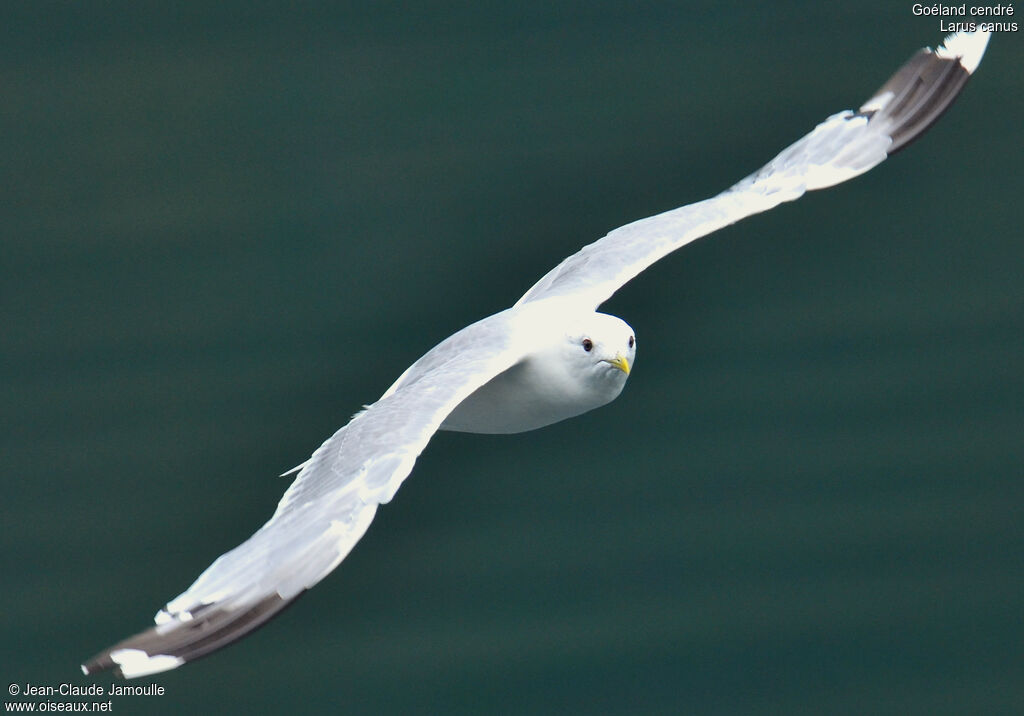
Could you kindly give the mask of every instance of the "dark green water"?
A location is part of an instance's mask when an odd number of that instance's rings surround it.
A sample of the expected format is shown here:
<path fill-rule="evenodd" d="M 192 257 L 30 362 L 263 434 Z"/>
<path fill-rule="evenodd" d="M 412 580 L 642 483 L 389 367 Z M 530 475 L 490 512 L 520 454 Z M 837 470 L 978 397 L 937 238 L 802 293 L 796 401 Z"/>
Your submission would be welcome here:
<path fill-rule="evenodd" d="M 28 3 L 0 10 L 0 146 L 4 236 L 0 243 L 0 459 L 4 474 L 0 676 L 19 685 L 85 684 L 79 661 L 147 624 L 156 610 L 268 517 L 287 483 L 277 474 L 299 462 L 420 354 L 464 324 L 507 306 L 562 257 L 622 223 L 711 195 L 750 172 L 830 113 L 862 102 L 917 47 L 942 41 L 939 19 L 913 17 L 909 3 L 727 5 L 721 4 L 464 4 L 442 6 L 207 4 Z M 1024 712 L 1024 257 L 1021 164 L 1024 91 L 1022 35 L 999 34 L 961 100 L 924 140 L 862 178 L 727 229 L 659 263 L 604 306 L 637 328 L 640 358 L 624 395 L 609 407 L 536 433 L 502 437 L 440 434 L 343 566 L 267 628 L 216 656 L 152 679 L 167 690 L 162 697 L 114 697 L 115 713 L 437 713 L 952 714 Z"/>

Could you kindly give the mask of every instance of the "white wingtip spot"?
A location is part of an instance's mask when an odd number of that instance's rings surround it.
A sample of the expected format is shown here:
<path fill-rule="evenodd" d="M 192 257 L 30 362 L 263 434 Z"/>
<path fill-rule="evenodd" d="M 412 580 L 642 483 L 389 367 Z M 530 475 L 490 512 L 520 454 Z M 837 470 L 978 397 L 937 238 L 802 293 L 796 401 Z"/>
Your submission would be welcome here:
<path fill-rule="evenodd" d="M 110 657 L 119 667 L 124 678 L 135 678 L 165 671 L 178 667 L 184 663 L 183 659 L 169 655 L 149 655 L 144 651 L 137 649 L 121 649 L 111 652 Z"/>
<path fill-rule="evenodd" d="M 88 675 L 89 671 L 85 665 L 84 664 L 80 666 L 81 670 L 84 675 Z"/>
<path fill-rule="evenodd" d="M 943 45 L 936 49 L 935 53 L 939 58 L 957 59 L 967 72 L 972 74 L 980 63 L 991 35 L 989 31 L 978 30 L 974 32 L 961 32 L 950 34 L 944 41 Z"/>

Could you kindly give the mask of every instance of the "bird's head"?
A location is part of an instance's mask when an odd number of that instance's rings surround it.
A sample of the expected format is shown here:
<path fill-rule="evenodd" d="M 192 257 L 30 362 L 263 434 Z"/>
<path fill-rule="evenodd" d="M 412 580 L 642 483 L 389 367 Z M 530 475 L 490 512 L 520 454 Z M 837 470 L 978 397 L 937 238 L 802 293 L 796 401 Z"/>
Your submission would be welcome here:
<path fill-rule="evenodd" d="M 571 330 L 567 331 L 563 351 L 576 374 L 583 376 L 591 383 L 613 392 L 612 399 L 621 391 L 634 365 L 636 352 L 635 331 L 622 320 L 614 316 L 600 313 L 593 313 L 573 323 Z"/>

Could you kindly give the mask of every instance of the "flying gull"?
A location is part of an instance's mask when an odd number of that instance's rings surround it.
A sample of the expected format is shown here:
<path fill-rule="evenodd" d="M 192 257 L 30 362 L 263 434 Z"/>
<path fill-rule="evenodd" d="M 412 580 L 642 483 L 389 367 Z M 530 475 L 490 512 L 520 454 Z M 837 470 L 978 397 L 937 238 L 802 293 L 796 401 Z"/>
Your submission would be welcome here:
<path fill-rule="evenodd" d="M 857 110 L 835 113 L 756 172 L 715 197 L 622 226 L 565 259 L 536 283 L 513 306 L 454 333 L 411 365 L 377 401 L 356 415 L 292 472 L 298 473 L 268 522 L 239 546 L 219 557 L 190 587 L 155 614 L 155 626 L 100 652 L 81 667 L 86 675 L 109 669 L 126 679 L 170 670 L 232 643 L 263 624 L 334 569 L 365 533 L 379 505 L 390 501 L 436 430 L 488 433 L 513 433 L 539 428 L 605 405 L 619 395 L 633 366 L 637 347 L 634 330 L 620 319 L 596 311 L 619 288 L 656 261 L 684 245 L 739 220 L 864 173 L 917 138 L 952 104 L 982 59 L 991 33 L 981 31 L 950 34 L 937 50 L 920 50 Z"/>

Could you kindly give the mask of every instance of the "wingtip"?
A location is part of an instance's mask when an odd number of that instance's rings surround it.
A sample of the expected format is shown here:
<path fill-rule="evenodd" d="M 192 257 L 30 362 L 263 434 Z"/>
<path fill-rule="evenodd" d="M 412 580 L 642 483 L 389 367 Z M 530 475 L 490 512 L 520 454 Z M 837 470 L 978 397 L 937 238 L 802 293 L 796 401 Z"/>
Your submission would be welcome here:
<path fill-rule="evenodd" d="M 859 113 L 869 117 L 872 124 L 880 131 L 887 133 L 891 140 L 887 153 L 890 157 L 918 138 L 953 104 L 981 61 L 992 32 L 980 30 L 951 33 L 937 49 L 924 48 L 916 53 L 860 108 Z"/>
<path fill-rule="evenodd" d="M 160 623 L 102 651 L 82 665 L 83 673 L 89 675 L 104 671 L 112 671 L 115 676 L 128 679 L 151 675 L 173 669 L 207 655 L 255 630 L 292 603 L 300 594 L 285 600 L 275 592 L 253 603 L 244 605 L 207 604 L 189 613 L 187 618 L 180 618 L 162 610 L 160 614 L 168 615 Z"/>
<path fill-rule="evenodd" d="M 987 30 L 980 29 L 972 32 L 960 32 L 952 33 L 946 37 L 942 45 L 934 51 L 937 56 L 944 59 L 956 59 L 968 74 L 973 74 L 979 65 L 985 52 L 992 33 Z"/>
<path fill-rule="evenodd" d="M 141 649 L 113 647 L 98 654 L 81 665 L 82 673 L 87 676 L 110 670 L 116 677 L 128 679 L 151 675 L 173 669 L 184 664 L 185 660 L 179 657 L 165 654 L 150 654 Z"/>

